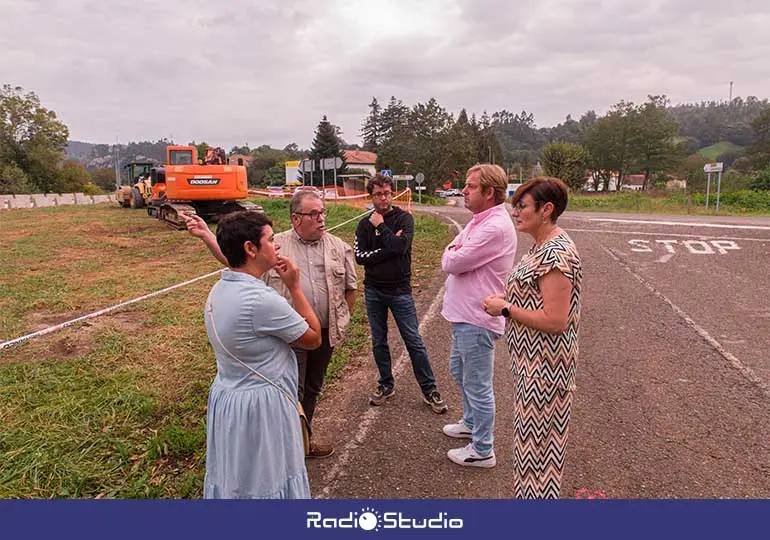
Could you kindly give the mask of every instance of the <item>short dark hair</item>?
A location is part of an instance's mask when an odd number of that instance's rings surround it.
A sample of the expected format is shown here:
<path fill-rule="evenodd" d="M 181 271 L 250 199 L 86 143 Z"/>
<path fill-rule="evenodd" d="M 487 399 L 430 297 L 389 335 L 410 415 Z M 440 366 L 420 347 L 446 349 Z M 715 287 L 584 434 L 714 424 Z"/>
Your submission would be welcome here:
<path fill-rule="evenodd" d="M 237 268 L 243 266 L 246 262 L 246 253 L 244 247 L 245 242 L 250 241 L 259 249 L 262 236 L 265 227 L 274 225 L 272 221 L 265 213 L 253 211 L 237 211 L 224 216 L 219 221 L 216 234 L 217 243 L 231 268 Z"/>
<path fill-rule="evenodd" d="M 391 190 L 395 190 L 394 181 L 390 176 L 377 173 L 369 181 L 367 185 L 367 190 L 370 196 L 372 195 L 374 187 L 378 186 L 384 189 L 387 184 L 391 187 Z"/>
<path fill-rule="evenodd" d="M 535 201 L 536 210 L 550 201 L 554 206 L 554 210 L 551 217 L 551 221 L 555 223 L 560 215 L 563 213 L 567 206 L 568 200 L 568 189 L 565 183 L 561 179 L 553 177 L 533 177 L 528 180 L 517 189 L 512 197 L 511 204 L 514 206 L 520 201 L 523 196 L 529 193 Z"/>

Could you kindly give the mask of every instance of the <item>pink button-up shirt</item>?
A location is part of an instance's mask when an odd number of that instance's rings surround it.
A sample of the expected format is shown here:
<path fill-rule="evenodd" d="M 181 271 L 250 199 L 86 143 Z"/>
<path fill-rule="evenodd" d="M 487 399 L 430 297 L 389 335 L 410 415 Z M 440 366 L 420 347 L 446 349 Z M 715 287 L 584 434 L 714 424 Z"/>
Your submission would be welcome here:
<path fill-rule="evenodd" d="M 445 250 L 442 257 L 442 270 L 448 274 L 445 287 L 442 315 L 448 321 L 475 325 L 500 334 L 504 333 L 505 323 L 504 317 L 492 317 L 483 310 L 482 303 L 489 294 L 504 293 L 506 280 L 513 266 L 517 245 L 517 239 L 513 223 L 504 204 L 499 204 L 483 212 L 475 214 L 468 224 Z"/>

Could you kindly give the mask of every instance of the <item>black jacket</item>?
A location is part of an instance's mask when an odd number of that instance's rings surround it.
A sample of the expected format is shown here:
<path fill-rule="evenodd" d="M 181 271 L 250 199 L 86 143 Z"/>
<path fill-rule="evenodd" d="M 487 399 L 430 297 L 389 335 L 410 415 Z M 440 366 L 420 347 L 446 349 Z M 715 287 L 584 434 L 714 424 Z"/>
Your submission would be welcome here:
<path fill-rule="evenodd" d="M 414 232 L 414 220 L 412 216 L 395 205 L 390 212 L 384 216 L 384 222 L 376 228 L 370 223 L 368 216 L 362 219 L 357 226 L 354 250 L 356 262 L 364 267 L 364 285 L 393 294 L 411 294 L 411 251 Z M 398 231 L 403 231 L 397 236 Z"/>

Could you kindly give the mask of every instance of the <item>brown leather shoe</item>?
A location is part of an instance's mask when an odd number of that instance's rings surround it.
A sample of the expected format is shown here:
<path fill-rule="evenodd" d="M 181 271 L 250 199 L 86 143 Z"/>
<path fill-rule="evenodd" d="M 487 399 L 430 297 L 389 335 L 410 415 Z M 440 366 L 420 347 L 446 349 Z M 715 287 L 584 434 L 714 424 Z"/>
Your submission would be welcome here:
<path fill-rule="evenodd" d="M 325 445 L 316 443 L 311 441 L 308 453 L 305 457 L 311 459 L 316 459 L 325 458 L 331 456 L 334 452 L 334 448 L 330 445 Z"/>

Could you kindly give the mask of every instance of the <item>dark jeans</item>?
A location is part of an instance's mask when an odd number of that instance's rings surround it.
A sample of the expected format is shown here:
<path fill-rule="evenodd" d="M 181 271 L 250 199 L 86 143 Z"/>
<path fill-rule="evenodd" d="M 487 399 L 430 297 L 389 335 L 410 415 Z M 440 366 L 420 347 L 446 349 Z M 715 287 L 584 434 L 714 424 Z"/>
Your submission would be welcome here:
<path fill-rule="evenodd" d="M 298 399 L 302 404 L 310 426 L 312 426 L 312 418 L 318 397 L 323 387 L 326 371 L 334 350 L 330 345 L 328 329 L 324 328 L 322 332 L 322 343 L 319 348 L 311 351 L 297 348 L 294 349 L 298 364 Z"/>
<path fill-rule="evenodd" d="M 388 309 L 392 313 L 408 352 L 416 379 L 423 393 L 436 389 L 435 378 L 430 365 L 426 349 L 418 330 L 417 314 L 412 294 L 389 294 L 370 287 L 365 287 L 365 302 L 371 332 L 374 358 L 379 371 L 379 384 L 389 388 L 394 386 L 391 357 L 388 341 Z"/>

